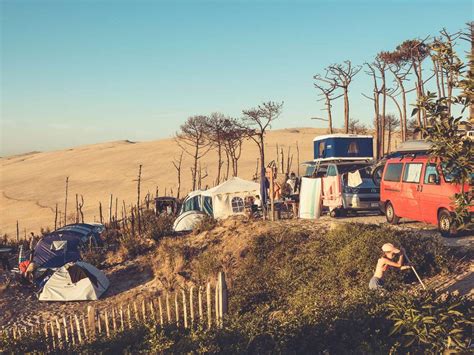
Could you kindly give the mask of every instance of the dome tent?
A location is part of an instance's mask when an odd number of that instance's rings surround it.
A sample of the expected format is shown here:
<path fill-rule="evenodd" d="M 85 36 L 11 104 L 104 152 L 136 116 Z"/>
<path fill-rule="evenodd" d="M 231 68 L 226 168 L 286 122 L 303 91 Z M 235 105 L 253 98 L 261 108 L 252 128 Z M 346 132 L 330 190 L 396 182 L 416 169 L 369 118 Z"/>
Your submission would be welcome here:
<path fill-rule="evenodd" d="M 64 265 L 54 272 L 51 276 L 45 283 L 39 295 L 39 301 L 72 301 L 95 300 L 99 299 L 102 294 L 106 291 L 110 283 L 104 273 L 88 263 L 82 262 L 76 262 Z"/>
<path fill-rule="evenodd" d="M 100 238 L 100 234 L 104 228 L 101 224 L 85 224 L 81 223 L 64 226 L 40 239 L 35 247 L 33 261 L 39 268 L 58 268 L 70 262 L 80 260 L 80 249 L 84 246 L 88 246 L 91 242 L 94 246 L 103 244 Z"/>

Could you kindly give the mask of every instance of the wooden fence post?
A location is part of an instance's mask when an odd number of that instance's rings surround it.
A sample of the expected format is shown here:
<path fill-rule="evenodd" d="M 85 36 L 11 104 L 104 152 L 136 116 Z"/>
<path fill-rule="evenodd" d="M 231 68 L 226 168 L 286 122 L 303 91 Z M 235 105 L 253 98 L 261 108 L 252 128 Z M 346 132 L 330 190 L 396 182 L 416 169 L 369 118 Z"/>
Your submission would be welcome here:
<path fill-rule="evenodd" d="M 191 286 L 190 291 L 190 316 L 191 326 L 195 325 L 194 324 L 194 286 Z"/>
<path fill-rule="evenodd" d="M 88 339 L 88 330 L 86 325 L 86 321 L 84 317 L 85 316 L 81 316 L 82 324 L 84 331 L 84 338 L 85 340 Z"/>
<path fill-rule="evenodd" d="M 184 288 L 182 291 L 183 313 L 184 323 L 184 325 L 185 328 L 188 328 L 187 315 L 187 309 L 186 294 Z"/>
<path fill-rule="evenodd" d="M 53 323 L 51 320 L 50 325 L 50 330 L 52 341 L 53 349 L 57 348 L 56 347 L 55 335 Z"/>
<path fill-rule="evenodd" d="M 139 317 L 138 308 L 136 303 L 135 301 L 133 302 L 134 316 L 136 321 L 138 322 L 140 321 Z"/>
<path fill-rule="evenodd" d="M 66 344 L 67 343 L 69 343 L 69 335 L 66 319 L 64 315 L 62 319 L 64 329 L 65 337 Z"/>
<path fill-rule="evenodd" d="M 106 334 L 108 338 L 110 337 L 110 333 L 109 322 L 107 309 L 105 309 L 104 312 L 105 322 Z"/>
<path fill-rule="evenodd" d="M 119 309 L 120 315 L 120 327 L 122 331 L 122 333 L 125 329 L 125 325 L 123 321 L 123 305 L 120 305 L 120 311 Z"/>
<path fill-rule="evenodd" d="M 227 291 L 227 287 L 225 279 L 225 275 L 224 272 L 219 272 L 218 278 L 219 300 L 219 324 L 222 328 L 223 324 L 223 318 L 226 313 L 227 315 L 228 308 Z"/>
<path fill-rule="evenodd" d="M 218 279 L 215 286 L 215 297 L 214 301 L 215 311 L 215 317 L 216 325 L 220 324 L 219 323 L 219 286 Z"/>
<path fill-rule="evenodd" d="M 199 321 L 202 322 L 203 315 L 202 300 L 202 288 L 203 287 L 199 286 L 198 291 L 198 307 L 199 317 Z"/>
<path fill-rule="evenodd" d="M 94 306 L 87 306 L 87 310 L 88 326 L 89 330 L 88 334 L 91 340 L 95 339 L 96 335 L 95 312 L 96 313 Z"/>
<path fill-rule="evenodd" d="M 58 347 L 62 347 L 63 344 L 62 339 L 62 335 L 59 320 L 58 322 L 58 318 L 56 318 L 55 321 L 57 330 L 58 338 Z"/>
<path fill-rule="evenodd" d="M 127 314 L 129 329 L 131 329 L 132 328 L 131 315 L 130 303 L 128 303 L 127 306 Z"/>
<path fill-rule="evenodd" d="M 178 296 L 178 292 L 175 292 L 175 309 L 176 321 L 176 325 L 179 326 L 179 313 Z"/>
<path fill-rule="evenodd" d="M 121 327 L 121 331 L 124 331 L 125 327 L 124 329 L 124 321 L 123 310 L 123 306 L 121 303 L 119 311 L 120 313 L 120 319 Z"/>
<path fill-rule="evenodd" d="M 73 335 L 75 334 L 73 320 L 72 316 L 70 316 L 69 319 L 70 330 L 71 332 L 72 344 L 74 345 L 76 344 L 76 340 L 74 339 L 77 338 Z"/>
<path fill-rule="evenodd" d="M 161 296 L 159 296 L 158 301 L 159 309 L 160 325 L 163 326 L 163 311 L 162 307 Z"/>
<path fill-rule="evenodd" d="M 77 314 L 74 315 L 75 320 L 77 333 L 78 337 L 78 343 L 80 344 L 82 343 L 82 339 L 80 325 L 79 320 L 77 316 Z"/>
<path fill-rule="evenodd" d="M 146 303 L 144 298 L 142 301 L 142 312 L 143 320 L 145 323 L 147 318 L 146 315 Z"/>
<path fill-rule="evenodd" d="M 114 332 L 118 331 L 117 330 L 116 320 L 116 316 L 115 307 L 113 307 L 112 310 L 112 324 Z"/>
<path fill-rule="evenodd" d="M 171 313 L 170 306 L 169 295 L 170 294 L 166 293 L 166 306 L 167 314 L 168 324 L 171 323 Z"/>
<path fill-rule="evenodd" d="M 97 326 L 98 334 L 101 334 L 102 332 L 101 318 L 101 314 L 98 310 L 97 315 Z"/>
<path fill-rule="evenodd" d="M 211 286 L 210 282 L 207 283 L 206 292 L 207 311 L 208 323 L 208 328 L 211 328 L 212 324 L 212 315 L 211 296 Z"/>
<path fill-rule="evenodd" d="M 150 299 L 149 304 L 149 306 L 151 314 L 151 319 L 154 321 L 152 322 L 156 322 L 156 320 L 155 309 L 154 304 L 152 299 Z"/>

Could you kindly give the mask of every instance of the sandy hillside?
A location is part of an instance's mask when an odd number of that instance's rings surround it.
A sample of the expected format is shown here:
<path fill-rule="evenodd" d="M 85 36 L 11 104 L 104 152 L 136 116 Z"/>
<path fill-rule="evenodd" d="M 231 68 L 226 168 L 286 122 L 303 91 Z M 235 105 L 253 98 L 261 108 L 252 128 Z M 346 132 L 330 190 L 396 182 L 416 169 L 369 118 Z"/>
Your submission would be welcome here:
<path fill-rule="evenodd" d="M 38 233 L 41 227 L 54 227 L 54 210 L 57 202 L 60 210 L 64 212 L 65 178 L 69 175 L 69 185 L 68 218 L 74 219 L 75 211 L 75 193 L 82 194 L 85 202 L 83 209 L 86 221 L 99 220 L 99 201 L 102 201 L 104 218 L 108 218 L 108 209 L 110 193 L 129 204 L 136 201 L 136 181 L 139 165 L 143 164 L 142 177 L 142 190 L 144 195 L 149 191 L 154 194 L 158 185 L 161 196 L 167 188 L 168 195 L 171 187 L 176 194 L 176 173 L 171 160 L 179 156 L 180 150 L 172 138 L 164 140 L 132 143 L 127 141 L 112 142 L 78 147 L 66 150 L 30 154 L 18 156 L 1 158 L 0 209 L 0 232 L 16 237 L 16 221 L 19 221 L 20 236 L 31 231 Z M 283 147 L 286 155 L 289 146 L 293 155 L 293 170 L 297 170 L 296 141 L 299 145 L 300 162 L 312 159 L 312 141 L 315 136 L 325 133 L 326 129 L 301 128 L 270 131 L 267 136 L 267 162 L 276 158 L 276 143 Z M 255 172 L 257 153 L 256 144 L 250 141 L 244 144 L 242 156 L 239 162 L 239 176 L 249 180 Z M 202 166 L 207 167 L 209 175 L 203 183 L 211 186 L 216 177 L 217 157 L 212 151 L 202 159 Z M 185 156 L 183 166 L 182 196 L 191 189 L 190 156 Z"/>

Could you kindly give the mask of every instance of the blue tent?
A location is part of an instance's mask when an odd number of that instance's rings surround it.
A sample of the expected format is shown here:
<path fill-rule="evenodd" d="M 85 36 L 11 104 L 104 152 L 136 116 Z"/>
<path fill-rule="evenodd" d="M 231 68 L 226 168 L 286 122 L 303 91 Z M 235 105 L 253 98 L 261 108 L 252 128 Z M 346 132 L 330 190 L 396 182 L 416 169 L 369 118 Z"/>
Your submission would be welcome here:
<path fill-rule="evenodd" d="M 72 224 L 61 228 L 43 237 L 37 244 L 34 251 L 33 261 L 38 267 L 47 268 L 57 268 L 62 266 L 67 263 L 76 261 L 81 259 L 80 252 L 81 248 L 87 246 L 91 243 L 95 246 L 99 246 L 103 244 L 100 238 L 100 234 L 104 229 L 103 225 L 80 224 Z"/>

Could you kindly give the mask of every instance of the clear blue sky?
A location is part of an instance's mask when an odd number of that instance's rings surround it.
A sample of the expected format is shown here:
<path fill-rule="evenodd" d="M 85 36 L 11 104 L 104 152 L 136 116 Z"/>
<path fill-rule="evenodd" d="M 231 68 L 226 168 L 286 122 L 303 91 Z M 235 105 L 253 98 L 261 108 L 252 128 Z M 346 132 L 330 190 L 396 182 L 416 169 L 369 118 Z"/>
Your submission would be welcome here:
<path fill-rule="evenodd" d="M 322 103 L 317 102 L 312 77 L 330 63 L 351 59 L 356 65 L 369 61 L 381 50 L 390 50 L 406 39 L 435 35 L 443 26 L 452 32 L 459 29 L 474 16 L 472 1 L 197 1 L 43 1 L 1 0 L 1 156 L 36 150 L 49 150 L 84 144 L 122 139 L 139 140 L 157 139 L 171 136 L 188 116 L 218 111 L 238 117 L 242 110 L 256 105 L 265 100 L 285 101 L 284 112 L 274 128 L 324 125 L 308 118 L 322 115 Z M 360 73 L 351 89 L 351 117 L 370 123 L 373 116 L 371 103 L 359 94 L 370 91 L 370 83 L 366 74 Z M 342 100 L 335 103 L 336 126 L 342 126 Z"/>

